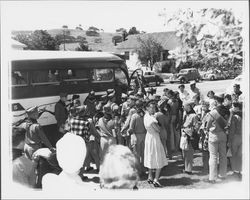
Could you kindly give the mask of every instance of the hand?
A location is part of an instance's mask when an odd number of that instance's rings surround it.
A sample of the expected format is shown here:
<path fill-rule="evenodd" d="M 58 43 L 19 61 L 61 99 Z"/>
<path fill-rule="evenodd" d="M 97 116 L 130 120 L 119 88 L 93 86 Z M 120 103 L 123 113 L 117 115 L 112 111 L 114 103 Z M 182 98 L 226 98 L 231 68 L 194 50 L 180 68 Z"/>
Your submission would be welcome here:
<path fill-rule="evenodd" d="M 134 134 L 132 134 L 130 140 L 131 146 L 134 147 L 136 145 L 137 141 L 136 135 Z"/>

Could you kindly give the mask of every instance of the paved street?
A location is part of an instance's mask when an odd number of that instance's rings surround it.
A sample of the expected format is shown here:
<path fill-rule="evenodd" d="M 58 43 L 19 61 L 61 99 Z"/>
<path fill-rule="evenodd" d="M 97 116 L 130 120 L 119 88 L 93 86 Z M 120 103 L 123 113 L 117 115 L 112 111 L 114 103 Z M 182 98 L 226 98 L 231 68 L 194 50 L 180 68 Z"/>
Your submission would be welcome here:
<path fill-rule="evenodd" d="M 200 90 L 203 96 L 206 96 L 207 92 L 211 90 L 212 90 L 216 93 L 215 94 L 219 93 L 223 93 L 231 83 L 234 80 L 232 79 L 227 79 L 229 80 L 225 80 L 209 81 L 202 81 L 196 84 L 196 85 Z M 163 89 L 167 87 L 168 88 L 173 90 L 177 90 L 180 83 L 173 83 L 175 84 L 166 83 L 166 80 L 165 83 L 161 84 L 161 86 L 157 87 L 157 94 L 161 94 L 160 95 L 163 93 Z M 185 85 L 185 89 L 189 90 L 190 88 L 189 83 L 185 84 L 183 85 Z"/>

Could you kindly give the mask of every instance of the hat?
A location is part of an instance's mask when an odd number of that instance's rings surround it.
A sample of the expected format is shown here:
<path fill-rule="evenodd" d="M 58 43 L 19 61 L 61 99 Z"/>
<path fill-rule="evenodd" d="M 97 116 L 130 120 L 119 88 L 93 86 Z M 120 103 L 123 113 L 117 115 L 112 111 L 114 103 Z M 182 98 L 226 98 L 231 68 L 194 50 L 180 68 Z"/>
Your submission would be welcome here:
<path fill-rule="evenodd" d="M 191 80 L 190 85 L 193 85 L 197 83 L 194 81 L 192 81 Z"/>
<path fill-rule="evenodd" d="M 180 88 L 182 87 L 185 88 L 185 86 L 186 85 L 182 84 L 177 87 Z"/>
<path fill-rule="evenodd" d="M 67 97 L 67 93 L 62 92 L 58 95 L 60 95 L 60 97 Z"/>
<path fill-rule="evenodd" d="M 81 97 L 79 95 L 75 94 L 72 96 L 72 100 L 79 99 Z"/>
<path fill-rule="evenodd" d="M 233 86 L 234 87 L 240 87 L 240 84 L 235 83 Z"/>
<path fill-rule="evenodd" d="M 34 107 L 32 107 L 26 110 L 26 112 L 28 115 L 32 115 L 32 114 L 40 112 L 38 111 L 38 107 L 36 106 Z"/>
<path fill-rule="evenodd" d="M 114 92 L 114 89 L 108 89 L 107 91 L 107 95 L 108 95 Z"/>

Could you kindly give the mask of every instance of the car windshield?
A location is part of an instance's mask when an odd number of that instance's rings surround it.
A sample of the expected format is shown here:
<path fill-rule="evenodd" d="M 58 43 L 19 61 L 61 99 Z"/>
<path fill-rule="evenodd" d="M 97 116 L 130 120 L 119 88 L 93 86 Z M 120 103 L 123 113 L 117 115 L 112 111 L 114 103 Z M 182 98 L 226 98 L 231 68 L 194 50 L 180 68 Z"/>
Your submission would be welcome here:
<path fill-rule="evenodd" d="M 178 72 L 180 73 L 187 73 L 189 71 L 187 70 L 183 69 Z"/>

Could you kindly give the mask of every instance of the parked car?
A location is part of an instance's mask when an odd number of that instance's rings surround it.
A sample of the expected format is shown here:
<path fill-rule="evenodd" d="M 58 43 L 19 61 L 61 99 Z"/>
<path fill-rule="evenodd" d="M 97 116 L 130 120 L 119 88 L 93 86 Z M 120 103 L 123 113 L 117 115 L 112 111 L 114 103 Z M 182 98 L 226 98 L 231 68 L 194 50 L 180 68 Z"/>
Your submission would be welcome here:
<path fill-rule="evenodd" d="M 147 87 L 148 86 L 153 83 L 154 84 L 157 86 L 161 86 L 159 85 L 164 82 L 163 78 L 155 73 L 154 71 L 145 71 L 143 76 L 144 78 L 144 83 Z"/>
<path fill-rule="evenodd" d="M 203 74 L 202 79 L 205 80 L 212 80 L 210 81 L 217 80 L 223 80 L 227 78 L 226 74 L 219 70 L 210 70 Z"/>
<path fill-rule="evenodd" d="M 174 74 L 173 75 L 170 79 L 170 83 L 180 82 L 181 83 L 186 83 L 190 81 L 195 80 L 197 82 L 198 82 L 202 79 L 200 75 L 200 74 L 196 68 L 191 68 L 187 69 L 183 69 L 178 72 L 180 73 Z"/>
<path fill-rule="evenodd" d="M 233 88 L 234 84 L 239 84 L 242 91 L 243 83 L 243 75 L 242 74 L 238 76 L 234 79 L 233 79 L 231 83 L 227 88 L 225 93 L 227 94 L 231 94 L 233 92 Z"/>

